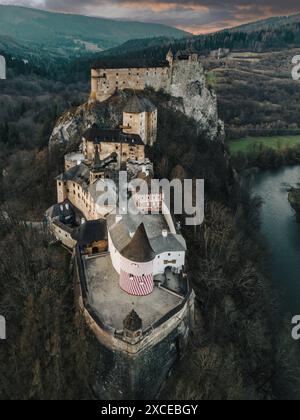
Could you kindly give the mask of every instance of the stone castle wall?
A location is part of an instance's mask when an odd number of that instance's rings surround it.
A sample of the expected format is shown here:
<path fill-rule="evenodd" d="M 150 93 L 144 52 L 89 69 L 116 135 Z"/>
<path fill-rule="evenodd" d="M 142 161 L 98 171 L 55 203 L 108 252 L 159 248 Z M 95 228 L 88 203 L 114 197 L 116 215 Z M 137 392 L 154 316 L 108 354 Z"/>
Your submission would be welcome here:
<path fill-rule="evenodd" d="M 156 68 L 139 68 L 117 69 L 92 69 L 91 78 L 91 99 L 102 102 L 111 97 L 118 90 L 130 89 L 138 91 L 142 91 L 147 87 L 151 87 L 157 91 L 161 89 L 166 89 L 169 83 L 171 73 L 171 69 L 168 67 L 158 67 Z"/>
<path fill-rule="evenodd" d="M 91 162 L 95 159 L 96 148 L 99 151 L 101 160 L 108 158 L 111 154 L 116 153 L 119 157 L 119 161 L 126 163 L 128 159 L 137 160 L 143 160 L 145 157 L 145 145 L 137 145 L 125 143 L 107 142 L 102 142 L 98 145 L 90 141 L 83 140 L 83 152 L 85 155 L 87 160 Z"/>

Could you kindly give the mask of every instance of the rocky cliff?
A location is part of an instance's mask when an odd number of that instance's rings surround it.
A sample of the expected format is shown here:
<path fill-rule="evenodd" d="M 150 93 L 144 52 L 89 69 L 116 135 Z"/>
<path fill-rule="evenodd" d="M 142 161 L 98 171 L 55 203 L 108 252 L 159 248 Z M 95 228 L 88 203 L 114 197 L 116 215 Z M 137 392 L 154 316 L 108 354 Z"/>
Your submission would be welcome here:
<path fill-rule="evenodd" d="M 197 122 L 198 133 L 213 141 L 217 140 L 224 141 L 224 124 L 218 119 L 217 100 L 215 92 L 207 86 L 205 74 L 202 64 L 198 61 L 176 61 L 174 65 L 169 85 L 165 92 L 172 97 L 168 99 L 168 106 L 183 113 Z M 101 103 L 86 103 L 76 108 L 70 110 L 60 117 L 55 126 L 50 139 L 50 147 L 56 144 L 66 144 L 70 142 L 79 142 L 82 133 L 94 123 L 96 123 L 104 128 L 117 128 L 122 122 L 122 112 L 128 98 L 133 93 L 129 91 L 120 91 L 106 101 Z M 147 90 L 143 93 L 147 96 Z"/>
<path fill-rule="evenodd" d="M 199 133 L 205 133 L 210 140 L 224 140 L 224 126 L 223 122 L 219 120 L 218 116 L 217 99 L 216 93 L 211 89 L 207 85 L 205 72 L 203 66 L 200 61 L 191 61 L 187 62 L 183 60 L 179 60 L 174 62 L 172 73 L 171 83 L 168 89 L 168 93 L 174 98 L 179 98 L 177 104 L 181 103 L 180 110 L 187 116 L 196 120 L 198 127 Z"/>

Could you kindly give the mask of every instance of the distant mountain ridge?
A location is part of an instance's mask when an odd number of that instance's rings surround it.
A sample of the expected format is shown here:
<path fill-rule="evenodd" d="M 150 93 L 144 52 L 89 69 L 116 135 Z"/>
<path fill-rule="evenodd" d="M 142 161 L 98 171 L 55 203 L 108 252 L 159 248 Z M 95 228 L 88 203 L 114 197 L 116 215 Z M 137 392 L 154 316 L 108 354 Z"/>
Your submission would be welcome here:
<path fill-rule="evenodd" d="M 230 30 L 234 31 L 240 31 L 245 32 L 272 29 L 300 22 L 300 13 L 299 13 L 288 16 L 278 16 L 260 20 L 252 22 L 235 27 Z"/>
<path fill-rule="evenodd" d="M 100 57 L 114 56 L 121 60 L 125 58 L 146 58 L 161 59 L 165 57 L 166 53 L 170 48 L 175 52 L 179 50 L 190 49 L 197 51 L 199 54 L 206 55 L 215 50 L 222 48 L 228 49 L 234 51 L 249 51 L 258 52 L 296 48 L 300 45 L 300 13 L 296 15 L 270 18 L 209 34 L 193 36 L 193 37 L 177 39 L 171 41 L 165 38 L 148 40 L 141 40 L 137 39 L 128 41 L 122 45 L 100 53 Z"/>
<path fill-rule="evenodd" d="M 51 53 L 61 56 L 75 57 L 93 53 L 115 47 L 131 39 L 140 38 L 168 37 L 173 38 L 181 38 L 189 34 L 181 30 L 163 25 L 134 22 L 115 21 L 107 19 L 70 14 L 55 13 L 37 9 L 15 6 L 0 5 L 0 36 L 4 45 L 5 38 L 7 42 L 6 49 L 13 43 L 22 45 L 26 48 L 33 49 L 39 48 L 47 50 Z"/>

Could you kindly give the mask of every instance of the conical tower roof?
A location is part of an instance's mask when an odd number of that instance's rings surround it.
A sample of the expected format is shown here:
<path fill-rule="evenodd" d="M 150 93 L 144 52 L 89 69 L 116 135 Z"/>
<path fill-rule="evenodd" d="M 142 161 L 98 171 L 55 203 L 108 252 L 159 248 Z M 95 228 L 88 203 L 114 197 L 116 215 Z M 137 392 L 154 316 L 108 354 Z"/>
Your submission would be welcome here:
<path fill-rule="evenodd" d="M 123 328 L 129 331 L 134 332 L 142 329 L 142 320 L 139 316 L 134 309 L 127 315 L 123 322 Z"/>
<path fill-rule="evenodd" d="M 135 234 L 129 244 L 123 249 L 122 253 L 123 257 L 124 257 L 134 262 L 148 262 L 152 261 L 155 257 L 155 253 L 152 248 L 148 238 L 144 224 L 142 223 L 137 230 Z"/>
<path fill-rule="evenodd" d="M 96 145 L 95 156 L 92 169 L 95 170 L 97 170 L 101 168 L 102 166 L 102 164 L 99 151 L 99 147 L 97 146 Z"/>

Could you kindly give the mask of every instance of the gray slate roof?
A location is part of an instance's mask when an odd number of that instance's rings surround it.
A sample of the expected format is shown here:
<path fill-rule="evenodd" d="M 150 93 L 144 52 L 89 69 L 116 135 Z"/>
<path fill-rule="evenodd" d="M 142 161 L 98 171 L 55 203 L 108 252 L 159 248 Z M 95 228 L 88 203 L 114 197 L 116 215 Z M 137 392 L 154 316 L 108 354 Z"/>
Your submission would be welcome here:
<path fill-rule="evenodd" d="M 63 181 L 68 181 L 73 180 L 80 184 L 80 185 L 89 183 L 89 176 L 90 170 L 89 168 L 86 164 L 82 163 L 79 165 L 75 166 L 71 168 L 67 171 L 60 175 L 55 179 Z"/>
<path fill-rule="evenodd" d="M 136 134 L 126 134 L 119 130 L 107 130 L 101 129 L 94 125 L 94 126 L 85 131 L 83 135 L 83 138 L 96 144 L 108 142 L 111 143 L 117 143 L 137 145 L 144 145 L 144 144 L 140 136 Z"/>
<path fill-rule="evenodd" d="M 141 224 L 143 225 L 144 231 L 148 239 L 151 248 L 155 255 L 158 255 L 165 252 L 183 252 L 187 249 L 185 240 L 180 234 L 172 234 L 169 229 L 164 216 L 160 214 L 158 215 L 143 215 L 141 214 L 133 216 L 129 215 L 123 215 L 122 220 L 117 223 L 115 221 L 115 216 L 112 215 L 108 217 L 108 227 L 112 241 L 117 250 L 123 255 L 128 259 L 128 254 L 124 255 L 124 249 L 129 246 L 132 240 L 131 234 L 137 232 Z M 168 235 L 165 239 L 162 235 L 163 230 L 168 230 Z"/>
<path fill-rule="evenodd" d="M 74 235 L 74 239 L 77 240 L 79 245 L 83 246 L 88 245 L 95 241 L 108 240 L 107 229 L 107 225 L 105 220 L 100 219 L 98 220 L 88 221 L 81 225 L 78 229 Z"/>
<path fill-rule="evenodd" d="M 155 254 L 150 244 L 145 228 L 144 224 L 141 224 L 135 233 L 132 239 L 128 245 L 122 250 L 122 255 L 129 260 L 136 262 L 149 262 L 154 260 Z"/>
<path fill-rule="evenodd" d="M 124 110 L 125 113 L 136 113 L 149 112 L 153 112 L 157 109 L 156 108 L 151 102 L 151 101 L 144 97 L 139 97 L 135 94 L 128 102 Z"/>
<path fill-rule="evenodd" d="M 69 200 L 65 200 L 65 201 L 61 203 L 55 204 L 49 208 L 46 212 L 46 216 L 52 219 L 57 218 L 58 218 L 63 221 L 67 220 L 66 221 L 75 216 L 75 212 L 73 206 Z"/>

